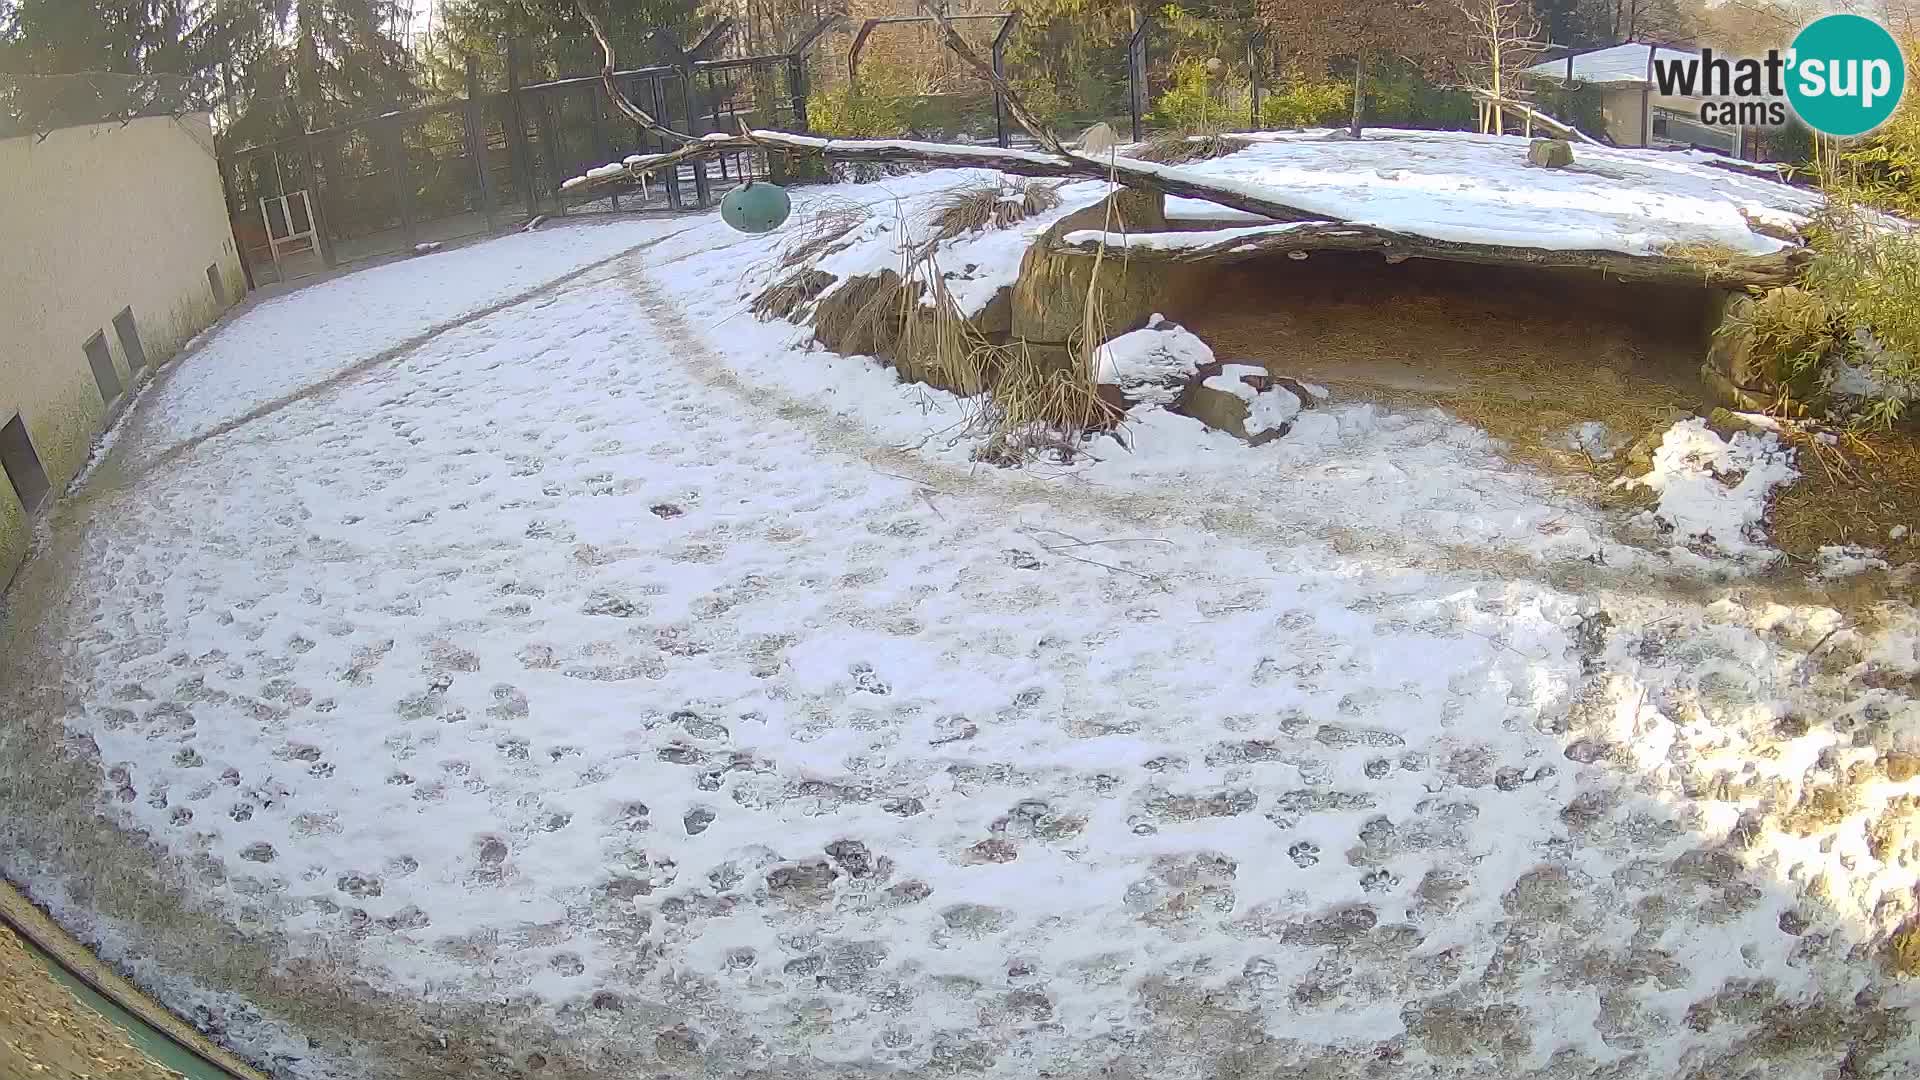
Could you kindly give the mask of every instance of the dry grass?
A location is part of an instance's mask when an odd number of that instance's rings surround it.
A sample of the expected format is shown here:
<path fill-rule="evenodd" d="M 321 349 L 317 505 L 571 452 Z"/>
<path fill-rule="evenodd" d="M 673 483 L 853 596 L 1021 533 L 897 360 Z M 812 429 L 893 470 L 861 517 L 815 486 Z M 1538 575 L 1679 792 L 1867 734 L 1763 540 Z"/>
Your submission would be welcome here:
<path fill-rule="evenodd" d="M 1772 508 L 1772 537 L 1777 546 L 1797 559 L 1816 560 L 1821 546 L 1854 545 L 1883 549 L 1888 562 L 1899 566 L 1920 559 L 1920 541 L 1911 535 L 1895 541 L 1889 533 L 1897 527 L 1920 529 L 1920 433 L 1904 429 L 1887 432 L 1842 432 L 1837 443 L 1828 443 L 1797 427 L 1789 437 L 1796 449 L 1801 478 L 1778 493 Z"/>
<path fill-rule="evenodd" d="M 1248 148 L 1253 144 L 1248 140 L 1222 135 L 1188 135 L 1175 133 L 1158 136 L 1136 148 L 1127 155 L 1132 158 L 1161 164 L 1176 165 L 1221 158 Z"/>
<path fill-rule="evenodd" d="M 1825 832 L 1841 823 L 1861 809 L 1859 795 L 1853 787 L 1842 785 L 1816 787 L 1808 791 L 1798 804 L 1778 816 L 1777 825 L 1781 830 L 1796 836 L 1806 837 Z"/>
<path fill-rule="evenodd" d="M 791 269 L 809 264 L 846 245 L 848 236 L 872 217 L 872 210 L 869 206 L 841 199 L 826 199 L 813 208 L 804 221 L 789 228 L 789 236 L 776 259 L 779 269 Z"/>
<path fill-rule="evenodd" d="M 754 296 L 750 302 L 750 309 L 756 317 L 763 321 L 775 318 L 792 319 L 799 315 L 829 287 L 838 279 L 831 274 L 811 269 L 801 269 L 788 274 Z"/>
<path fill-rule="evenodd" d="M 992 229 L 1006 229 L 1029 218 L 1056 208 L 1061 204 L 1058 185 L 1032 180 L 1022 185 L 1000 182 L 990 182 L 958 188 L 943 196 L 936 205 L 930 219 L 931 232 L 924 243 L 929 248 L 971 233 Z"/>
<path fill-rule="evenodd" d="M 1920 976 L 1920 915 L 1908 920 L 1887 942 L 1885 955 L 1887 967 L 1894 975 L 1907 978 Z"/>

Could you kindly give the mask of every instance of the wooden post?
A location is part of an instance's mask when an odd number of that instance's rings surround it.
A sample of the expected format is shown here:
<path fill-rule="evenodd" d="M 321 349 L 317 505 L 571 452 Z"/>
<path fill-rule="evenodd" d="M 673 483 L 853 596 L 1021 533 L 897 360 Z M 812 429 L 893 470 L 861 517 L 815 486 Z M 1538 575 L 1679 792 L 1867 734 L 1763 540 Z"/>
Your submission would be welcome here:
<path fill-rule="evenodd" d="M 521 188 L 527 218 L 530 220 L 540 215 L 531 152 L 526 135 L 526 117 L 520 83 L 520 47 L 517 39 L 509 38 L 507 44 L 507 69 L 508 87 L 506 110 L 508 147 L 517 184 Z"/>
<path fill-rule="evenodd" d="M 383 145 L 390 174 L 391 190 L 400 219 L 403 245 L 410 250 L 417 244 L 417 237 L 412 204 L 413 193 L 409 166 L 404 143 L 403 117 L 382 118 L 378 123 L 378 138 Z"/>
<path fill-rule="evenodd" d="M 488 139 L 480 93 L 477 57 L 470 54 L 465 59 L 466 99 L 464 109 L 467 144 L 474 166 L 479 198 L 489 234 L 497 228 L 495 200 L 487 159 Z"/>

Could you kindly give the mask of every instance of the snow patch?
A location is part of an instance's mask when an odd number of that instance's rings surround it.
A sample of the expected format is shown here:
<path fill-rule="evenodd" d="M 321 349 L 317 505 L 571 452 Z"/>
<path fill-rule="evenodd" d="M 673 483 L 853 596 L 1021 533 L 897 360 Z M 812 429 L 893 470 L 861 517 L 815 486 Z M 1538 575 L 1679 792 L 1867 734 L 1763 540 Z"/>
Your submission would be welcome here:
<path fill-rule="evenodd" d="M 1780 554 L 1768 544 L 1763 528 L 1768 503 L 1775 489 L 1797 478 L 1792 452 L 1775 433 L 1736 433 L 1730 442 L 1708 428 L 1706 419 L 1697 417 L 1674 424 L 1653 456 L 1652 471 L 1632 481 L 1660 493 L 1659 506 L 1641 517 L 1672 533 L 1676 541 L 1708 545 L 1736 558 L 1772 562 Z"/>
<path fill-rule="evenodd" d="M 1196 335 L 1156 313 L 1145 328 L 1122 335 L 1102 346 L 1097 354 L 1096 382 L 1116 386 L 1132 400 L 1148 404 L 1169 405 L 1177 398 L 1179 385 L 1215 359 L 1212 350 Z"/>

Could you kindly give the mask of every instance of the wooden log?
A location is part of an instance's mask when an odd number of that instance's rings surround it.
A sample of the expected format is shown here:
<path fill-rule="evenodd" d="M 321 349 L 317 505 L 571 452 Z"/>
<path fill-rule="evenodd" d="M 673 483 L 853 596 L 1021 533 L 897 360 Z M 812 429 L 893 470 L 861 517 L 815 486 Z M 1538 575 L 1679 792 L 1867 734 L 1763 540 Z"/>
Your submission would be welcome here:
<path fill-rule="evenodd" d="M 1657 254 L 1639 255 L 1600 250 L 1573 251 L 1446 241 L 1346 222 L 1316 221 L 1226 230 L 1221 238 L 1197 246 L 1183 245 L 1178 239 L 1196 234 L 1156 233 L 1106 234 L 1106 253 L 1133 261 L 1193 263 L 1212 261 L 1233 262 L 1293 254 L 1309 255 L 1318 252 L 1373 252 L 1392 262 L 1418 258 L 1486 265 L 1593 271 L 1624 279 L 1723 288 L 1770 287 L 1793 283 L 1811 254 L 1797 246 L 1766 255 L 1701 259 Z M 1063 235 L 1051 249 L 1062 254 L 1092 257 L 1101 252 L 1101 236 L 1078 232 Z"/>

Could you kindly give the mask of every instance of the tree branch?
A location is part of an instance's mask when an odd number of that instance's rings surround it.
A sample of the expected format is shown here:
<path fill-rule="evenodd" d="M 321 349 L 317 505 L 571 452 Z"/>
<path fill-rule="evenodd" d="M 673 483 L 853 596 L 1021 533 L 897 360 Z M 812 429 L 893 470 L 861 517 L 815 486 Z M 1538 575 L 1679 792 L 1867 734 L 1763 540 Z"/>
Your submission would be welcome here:
<path fill-rule="evenodd" d="M 1072 156 L 1052 130 L 1039 122 L 1020 97 L 1000 74 L 975 51 L 958 32 L 946 13 L 946 0 L 917 0 L 918 7 L 935 23 L 947 48 L 985 79 L 1005 101 L 1009 112 L 1036 140 L 1047 151 L 1063 158 Z"/>
<path fill-rule="evenodd" d="M 599 17 L 590 8 L 587 0 L 575 0 L 576 8 L 585 20 L 603 52 L 602 80 L 610 98 L 621 112 L 636 124 L 669 142 L 685 146 L 699 141 L 685 134 L 675 131 L 654 119 L 651 115 L 632 102 L 619 88 L 616 82 L 616 52 Z"/>

